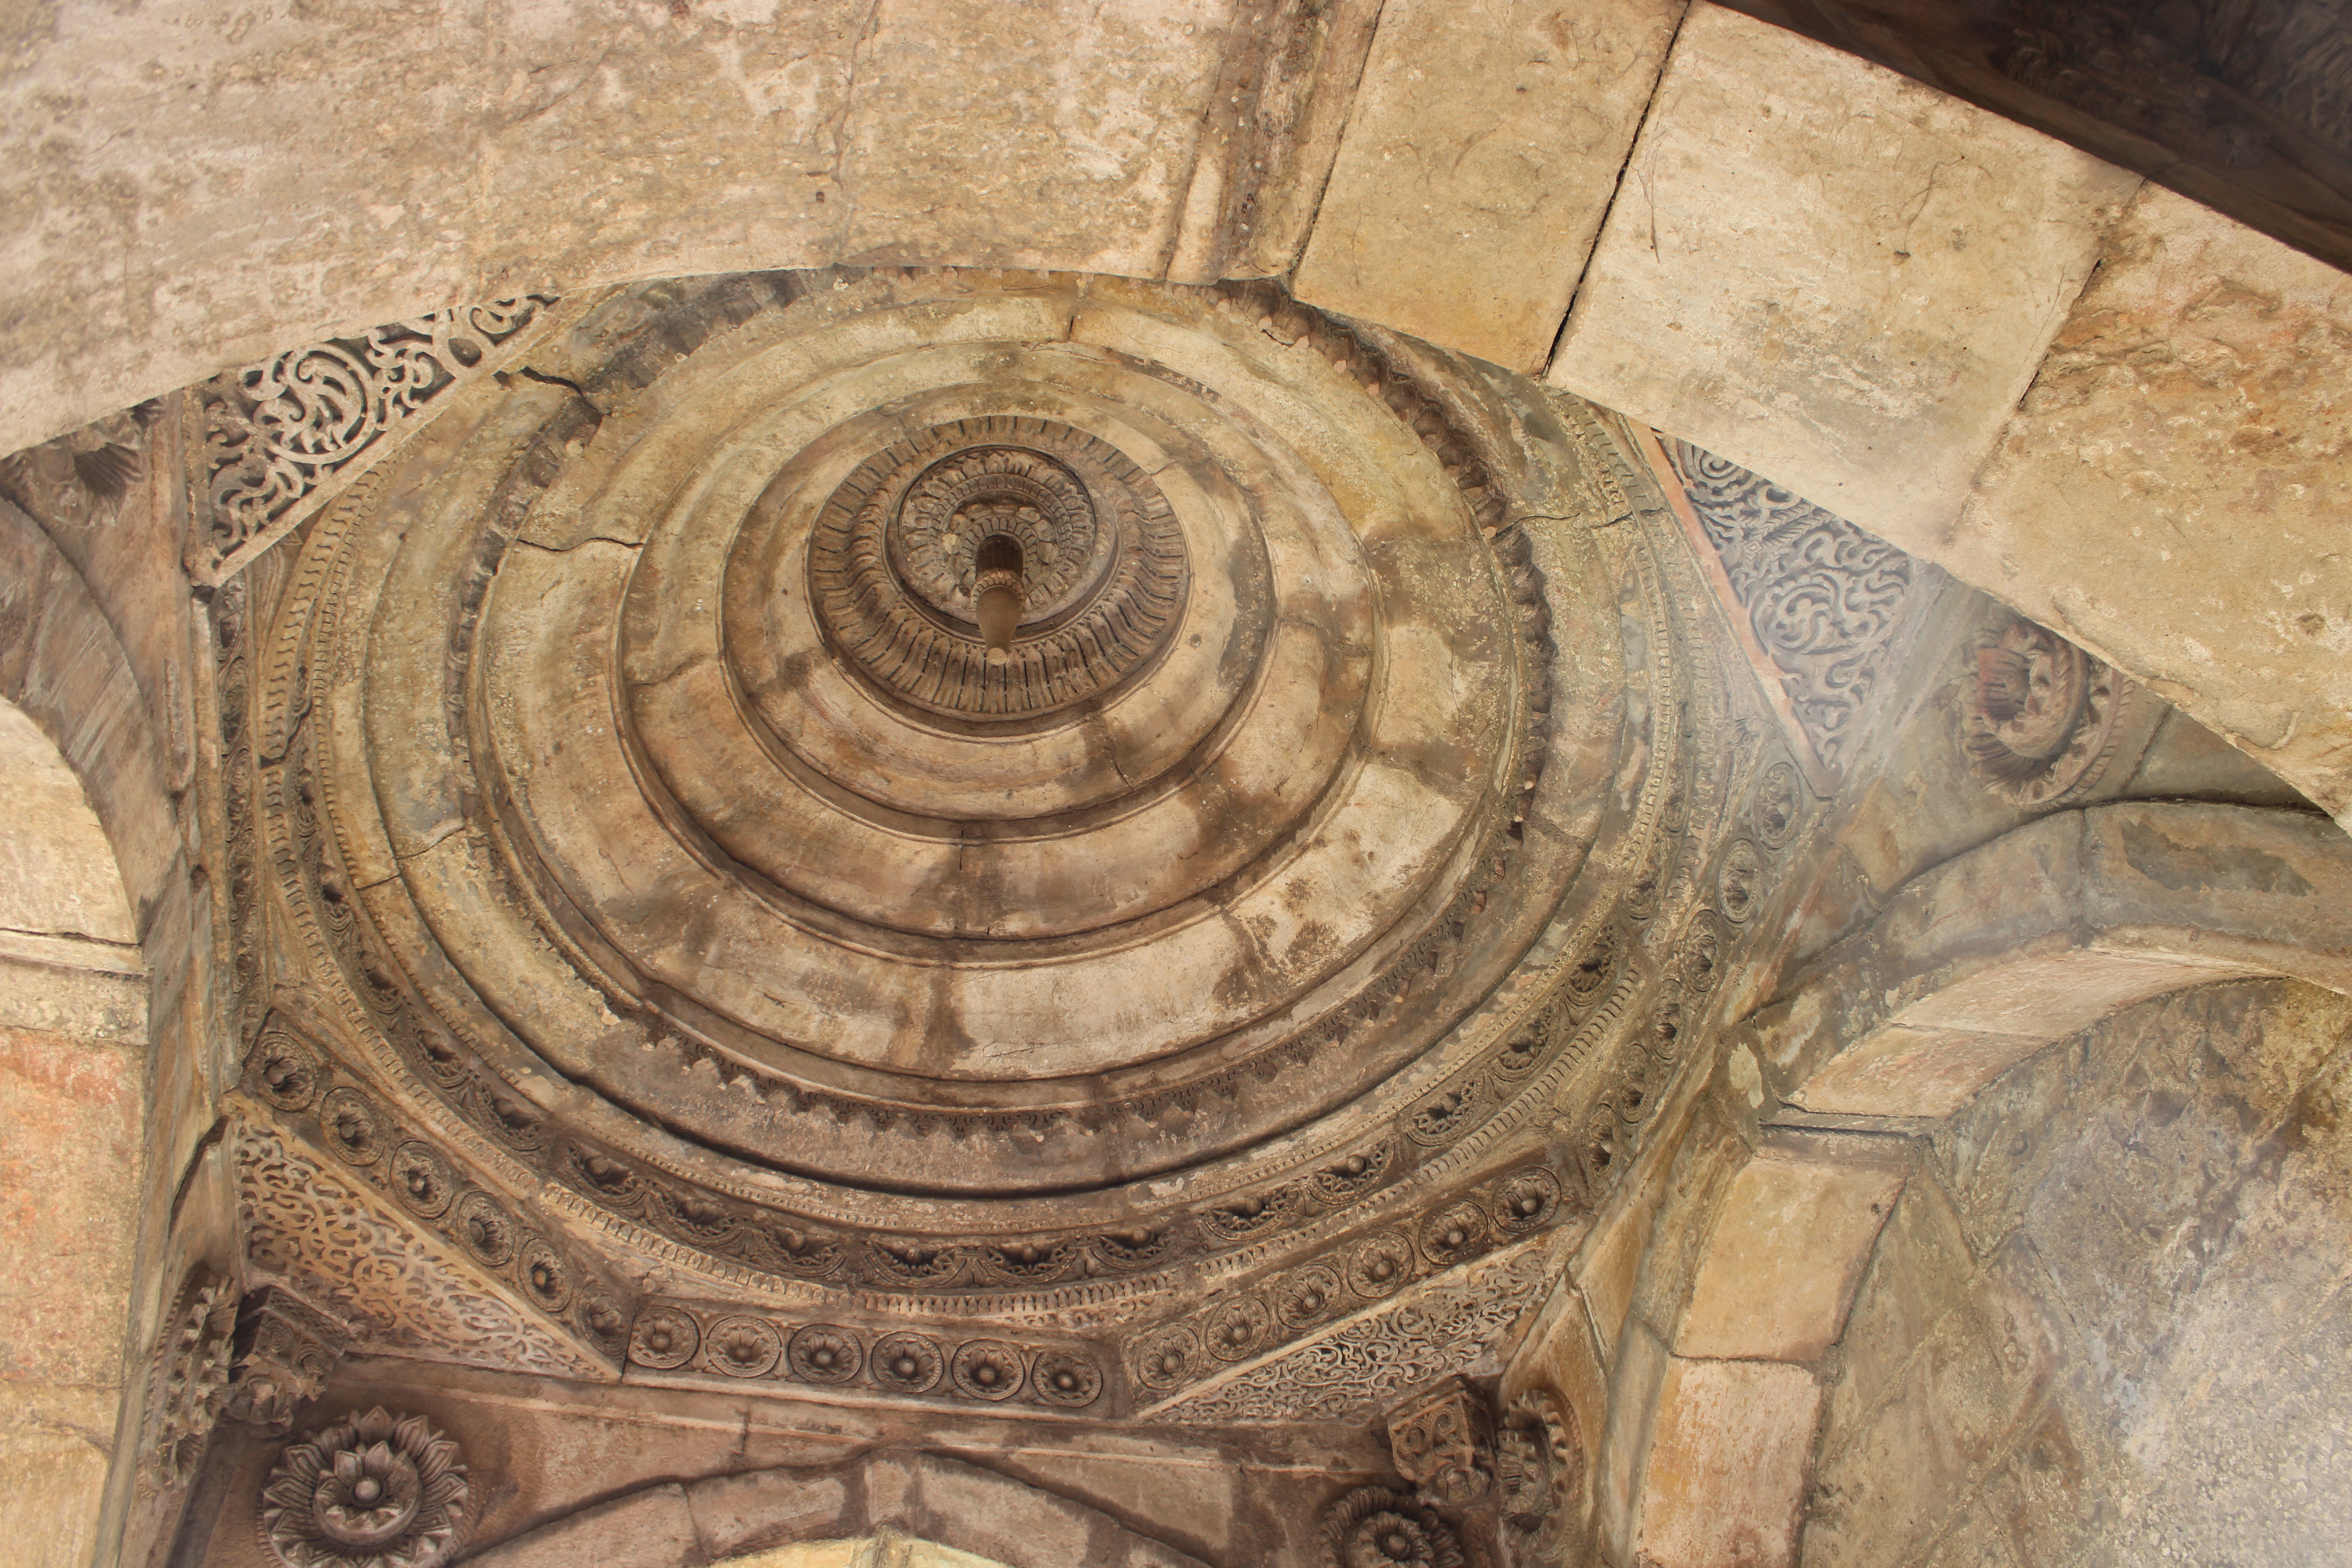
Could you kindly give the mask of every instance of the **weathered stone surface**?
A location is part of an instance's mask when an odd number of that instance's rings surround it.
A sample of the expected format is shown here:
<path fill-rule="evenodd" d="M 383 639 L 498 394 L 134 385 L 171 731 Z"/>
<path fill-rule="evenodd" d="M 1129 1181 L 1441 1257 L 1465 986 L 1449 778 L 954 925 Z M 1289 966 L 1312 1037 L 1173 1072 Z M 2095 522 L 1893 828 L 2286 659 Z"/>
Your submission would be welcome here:
<path fill-rule="evenodd" d="M 1681 1148 L 1693 1121 L 1687 1111 L 1675 1122 L 1661 1126 L 1656 1143 L 1645 1155 L 1626 1192 L 1589 1234 L 1573 1261 L 1573 1279 L 1605 1354 L 1613 1358 L 1616 1342 L 1632 1308 L 1639 1270 L 1649 1248 L 1670 1182 L 1674 1180 Z M 1712 1152 L 1715 1162 L 1733 1157 L 1729 1145 L 1719 1145 Z M 1710 1119 L 1706 1125 L 1709 1137 L 1719 1131 Z"/>
<path fill-rule="evenodd" d="M 1749 1162 L 1750 1150 L 1711 1101 L 1702 1101 L 1687 1135 L 1675 1155 L 1671 1173 L 1659 1199 L 1650 1246 L 1642 1256 L 1630 1313 L 1642 1319 L 1655 1331 L 1671 1335 L 1696 1275 L 1706 1256 L 1710 1221 Z"/>
<path fill-rule="evenodd" d="M 1749 1163 L 1732 1183 L 1724 1198 L 1675 1346 L 1677 1355 L 1812 1363 L 1843 1334 L 1848 1307 L 1874 1243 L 1903 1184 L 1899 1172 L 1768 1157 Z"/>
<path fill-rule="evenodd" d="M 488 1568 L 536 1568 L 540 1564 L 593 1560 L 645 1568 L 713 1562 L 772 1568 L 898 1568 L 927 1563 L 944 1568 L 1045 1568 L 1079 1562 L 1108 1568 L 1202 1568 L 1197 1558 L 1125 1527 L 1095 1508 L 974 1465 L 933 1454 L 891 1448 L 829 1468 L 762 1470 L 643 1487 L 611 1500 L 574 1510 L 472 1556 Z M 658 1468 L 658 1458 L 644 1455 L 639 1466 Z"/>
<path fill-rule="evenodd" d="M 8 1561 L 18 1568 L 86 1568 L 98 1547 L 98 1503 L 106 1480 L 116 1401 L 114 1390 L 58 1387 L 0 1382 L 0 1524 Z"/>
<path fill-rule="evenodd" d="M 1030 7 L 715 4 L 668 6 L 604 1 L 586 6 L 416 16 L 372 8 L 198 24 L 78 4 L 46 9 L 13 49 L 0 140 L 20 152 L 0 193 L 12 234 L 0 449 L 12 449 L 213 373 L 336 330 L 532 289 L 641 277 L 899 258 L 1160 272 L 1166 264 L 1233 8 L 1225 0 L 1141 0 Z M 358 104 L 419 106 L 416 112 L 351 112 Z M 120 333 L 141 343 L 134 356 L 103 347 Z"/>
<path fill-rule="evenodd" d="M 910 1540 L 894 1533 L 855 1540 L 792 1546 L 730 1561 L 728 1568 L 1003 1568 L 1003 1565 L 969 1552 L 927 1542 Z"/>
<path fill-rule="evenodd" d="M 2124 166 L 2341 268 L 2352 267 L 2352 187 L 2344 161 L 2352 132 L 2342 112 L 2343 50 L 2352 27 L 2340 11 L 2309 8 L 2296 0 L 2192 0 L 2159 14 L 2134 9 L 2127 0 L 2090 0 L 2055 11 L 2026 11 L 1992 0 L 1966 0 L 1959 9 L 1857 0 L 1728 0 L 1732 7 L 1874 60 Z"/>
<path fill-rule="evenodd" d="M 105 1045 L 143 1049 L 148 1043 L 148 977 L 137 949 L 55 937 L 31 937 L 0 930 L 0 1026 L 46 1032 Z"/>
<path fill-rule="evenodd" d="M 142 1206 L 140 1143 L 143 1039 L 129 1049 L 15 1028 L 0 1028 L 0 1244 L 11 1264 L 0 1279 L 0 1527 L 11 1530 L 10 1560 L 60 1568 L 89 1561 L 103 1523 L 100 1509 L 115 1434 L 133 1300 L 134 1253 Z"/>
<path fill-rule="evenodd" d="M 1815 1417 L 1822 1392 L 1811 1373 L 1799 1367 L 1764 1363 L 1675 1359 L 1665 1376 L 1644 1479 L 1639 1532 L 1640 1561 L 1706 1568 L 1778 1568 L 1796 1561 L 1797 1530 Z"/>
<path fill-rule="evenodd" d="M 1682 0 L 1616 0 L 1563 7 L 1537 0 L 1392 0 L 1384 5 L 1356 104 L 1294 285 L 1301 300 L 1406 331 L 1518 371 L 1541 369 L 1609 204 L 1682 8 Z"/>
<path fill-rule="evenodd" d="M 1598 1342 L 1587 1303 L 1573 1287 L 1562 1287 L 1538 1314 L 1504 1374 L 1500 1400 L 1505 1405 L 1530 1388 L 1556 1394 L 1576 1421 L 1581 1454 L 1587 1458 L 1598 1452 L 1604 1438 L 1608 1402 L 1608 1364 Z"/>
<path fill-rule="evenodd" d="M 2352 1454 L 2336 1435 L 2352 1410 L 2346 1325 L 2332 1296 L 2352 1253 L 2352 1167 L 2339 1110 L 2352 1041 L 2352 1002 L 2286 982 L 2212 986 L 2143 1004 L 2016 1068 L 1935 1138 L 1931 1172 L 1911 1183 L 1858 1298 L 1823 1428 L 1822 1461 L 1804 1537 L 1806 1563 L 2062 1562 L 2102 1568 L 2154 1561 L 2332 1561 L 2341 1555 L 2341 1500 L 2352 1485 Z"/>
<path fill-rule="evenodd" d="M 763 1470 L 742 1476 L 721 1477 L 693 1483 L 686 1493 L 696 1535 L 703 1550 L 714 1556 L 729 1556 L 776 1540 L 817 1539 L 839 1533 L 845 1523 L 848 1501 L 845 1485 L 837 1477 Z"/>
<path fill-rule="evenodd" d="M 1630 1319 L 1613 1347 L 1608 1430 L 1599 1454 L 1594 1480 L 1595 1525 L 1608 1552 L 1618 1561 L 1632 1557 L 1644 1478 L 1643 1467 L 1651 1447 L 1661 1390 L 1673 1361 L 1661 1338 L 1643 1321 Z"/>
<path fill-rule="evenodd" d="M 83 579 L 37 523 L 11 503 L 0 499 L 0 699 L 11 702 L 55 745 L 104 831 L 137 931 L 186 869 L 180 859 L 183 846 L 169 793 L 166 757 L 125 649 Z M 77 871 L 78 886 L 91 887 L 102 880 L 93 872 Z M 121 926 L 89 933 L 108 941 Z M 89 840 L 78 835 L 76 848 L 86 848 Z"/>
<path fill-rule="evenodd" d="M 526 1537 L 483 1555 L 480 1560 L 498 1568 L 559 1568 L 588 1559 L 615 1568 L 671 1568 L 702 1555 L 685 1489 L 674 1484 L 648 1488 L 604 1504 L 581 1510 Z"/>
<path fill-rule="evenodd" d="M 0 1099 L 0 1242 L 16 1263 L 0 1285 L 0 1379 L 112 1387 L 121 1378 L 138 1197 L 141 1062 L 131 1053 L 66 1037 L 0 1028 L 0 1077 L 8 1086 Z"/>
<path fill-rule="evenodd" d="M 2352 492 L 2352 417 L 2341 371 L 2352 343 L 2352 279 L 2153 186 L 2140 193 L 2101 251 L 2099 274 L 2073 307 L 2044 365 L 1952 528 L 1914 527 L 1890 517 L 1886 531 L 2128 670 L 2347 820 L 2352 816 L 2346 712 L 2352 710 L 2352 567 L 2338 546 Z"/>
<path fill-rule="evenodd" d="M 834 81 L 806 60 L 786 63 L 761 109 L 792 116 L 796 135 L 824 132 L 827 110 L 842 115 L 836 166 L 801 169 L 809 195 L 829 187 L 839 217 L 838 260 L 847 263 L 957 261 L 1150 276 L 1162 274 L 1173 247 L 1202 120 L 1237 8 L 1228 0 L 1129 0 L 1108 5 L 1058 0 L 1047 8 L 1015 14 L 982 0 L 883 0 L 866 20 Z"/>
<path fill-rule="evenodd" d="M 1713 5 L 1697 5 L 1683 25 L 1550 366 L 1553 381 L 1771 478 L 1862 527 L 1903 543 L 1949 523 L 2096 258 L 2099 230 L 2138 178 L 1874 66 Z"/>
<path fill-rule="evenodd" d="M 110 845 L 79 784 L 56 746 L 20 708 L 0 700 L 0 794 L 9 805 L 0 822 L 0 930 L 44 936 L 82 938 L 125 947 L 138 940 Z"/>

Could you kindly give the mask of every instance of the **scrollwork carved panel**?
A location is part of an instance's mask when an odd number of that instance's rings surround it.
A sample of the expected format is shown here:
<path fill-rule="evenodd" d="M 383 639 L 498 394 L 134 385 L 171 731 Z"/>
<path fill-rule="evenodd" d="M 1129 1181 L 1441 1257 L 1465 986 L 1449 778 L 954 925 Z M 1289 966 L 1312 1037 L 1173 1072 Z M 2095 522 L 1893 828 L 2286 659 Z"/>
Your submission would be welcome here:
<path fill-rule="evenodd" d="M 1145 1413 L 1178 1424 L 1213 1425 L 1361 1420 L 1369 1417 L 1404 1392 L 1444 1376 L 1466 1373 L 1488 1359 L 1510 1334 L 1551 1276 L 1550 1252 L 1540 1243 L 1530 1243 L 1434 1279 L 1379 1311 L 1353 1320 L 1276 1358 L 1239 1369 Z"/>
<path fill-rule="evenodd" d="M 1828 778 L 1839 778 L 1849 762 L 1858 716 L 1890 668 L 1895 637 L 1914 591 L 1916 572 L 1911 556 L 1785 489 L 1686 441 L 1667 443 L 1667 458 L 1757 642 L 1775 668 L 1795 721 Z"/>
<path fill-rule="evenodd" d="M 474 1365 L 572 1377 L 606 1378 L 610 1371 L 507 1303 L 468 1284 L 469 1271 L 453 1253 L 429 1245 L 362 1195 L 359 1186 L 266 1128 L 241 1126 L 236 1142 L 237 1186 L 248 1226 L 247 1254 L 256 1268 L 285 1279 L 315 1300 L 329 1302 L 351 1319 L 362 1343 Z"/>
<path fill-rule="evenodd" d="M 264 362 L 220 374 L 197 389 L 204 424 L 193 538 L 188 542 L 187 566 L 199 581 L 217 584 L 288 532 L 418 427 L 419 416 L 440 410 L 453 390 L 497 370 L 527 346 L 556 301 L 552 295 L 529 295 L 435 312 L 285 351 Z"/>

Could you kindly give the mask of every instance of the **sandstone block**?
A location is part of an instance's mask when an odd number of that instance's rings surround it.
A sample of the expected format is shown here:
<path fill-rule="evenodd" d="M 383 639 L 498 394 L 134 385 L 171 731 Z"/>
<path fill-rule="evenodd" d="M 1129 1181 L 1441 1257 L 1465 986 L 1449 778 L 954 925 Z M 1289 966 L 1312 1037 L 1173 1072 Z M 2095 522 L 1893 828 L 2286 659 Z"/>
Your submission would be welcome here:
<path fill-rule="evenodd" d="M 0 1524 L 6 1559 L 15 1568 L 79 1568 L 90 1562 L 97 1541 L 100 1500 L 106 1479 L 108 1446 L 113 1427 L 115 1396 L 111 1390 L 10 1384 L 0 1386 Z"/>
<path fill-rule="evenodd" d="M 1731 1183 L 1696 1278 L 1692 1301 L 1675 1346 L 1678 1354 L 1812 1362 L 1842 1336 L 1849 1306 L 1875 1238 L 1903 1184 L 1899 1173 L 1871 1168 L 1762 1158 L 1751 1163 Z"/>
<path fill-rule="evenodd" d="M 1760 472 L 1864 528 L 1912 548 L 1958 516 L 1972 479 L 2097 258 L 2100 228 L 2137 184 L 2137 177 L 1893 73 L 1745 16 L 1701 3 L 1683 25 L 1550 367 L 1554 382 Z"/>
<path fill-rule="evenodd" d="M 1544 0 L 1391 0 L 1383 9 L 1355 108 L 1294 285 L 1302 300 L 1401 329 L 1519 371 L 1538 370 L 1557 332 L 1647 101 L 1681 7 L 1672 0 L 1602 0 L 1566 8 Z"/>
<path fill-rule="evenodd" d="M 1795 1562 L 1797 1531 L 1821 1390 L 1810 1373 L 1797 1367 L 1749 1362 L 1692 1361 L 1677 1357 L 1671 1362 L 1662 1393 L 1645 1477 L 1639 1535 L 1640 1562 L 1724 1568 L 1775 1568 Z"/>
<path fill-rule="evenodd" d="M 0 1028 L 0 1247 L 15 1262 L 0 1281 L 0 1379 L 118 1386 L 138 1199 L 142 1061 L 131 1054 L 57 1036 Z"/>
<path fill-rule="evenodd" d="M 2152 184 L 2140 192 L 2103 250 L 2098 276 L 2069 311 L 2040 377 L 2008 426 L 1937 559 L 2121 667 L 2288 779 L 2340 820 L 2352 817 L 2352 563 L 2340 546 L 2352 493 L 2352 406 L 2343 372 L 2352 343 L 2352 279 Z"/>
<path fill-rule="evenodd" d="M 713 1560 L 739 1553 L 771 1542 L 824 1538 L 848 1532 L 846 1487 L 837 1476 L 764 1471 L 740 1476 L 713 1478 L 688 1486 L 687 1500 L 698 1538 Z"/>
<path fill-rule="evenodd" d="M 1227 0 L 1061 0 L 1013 12 L 985 0 L 885 0 L 853 58 L 836 195 L 845 205 L 840 259 L 861 262 L 953 260 L 1143 275 L 1163 271 L 1234 5 Z"/>
<path fill-rule="evenodd" d="M 0 1026 L 36 1030 L 99 1044 L 144 1048 L 148 1042 L 148 981 L 138 961 L 138 949 L 57 938 L 36 938 L 0 929 Z"/>
<path fill-rule="evenodd" d="M 673 1484 L 647 1488 L 606 1504 L 586 1509 L 478 1557 L 485 1568 L 562 1568 L 591 1561 L 604 1568 L 668 1568 L 700 1559 L 694 1522 L 685 1489 Z"/>

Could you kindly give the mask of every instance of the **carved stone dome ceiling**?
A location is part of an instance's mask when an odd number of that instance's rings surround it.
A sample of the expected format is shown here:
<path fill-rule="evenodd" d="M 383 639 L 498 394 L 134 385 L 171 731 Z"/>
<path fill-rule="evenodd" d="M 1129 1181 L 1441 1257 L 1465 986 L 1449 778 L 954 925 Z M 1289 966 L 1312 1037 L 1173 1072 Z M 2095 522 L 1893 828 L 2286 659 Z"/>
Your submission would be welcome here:
<path fill-rule="evenodd" d="M 1750 877 L 1791 835 L 1803 795 L 1786 762 L 1727 752 L 1726 680 L 1685 610 L 1701 595 L 1604 422 L 1492 371 L 1260 294 L 1055 275 L 898 273 L 737 278 L 625 289 L 565 325 L 577 377 L 506 376 L 312 526 L 255 655 L 258 832 L 311 1001 L 273 1013 L 247 1081 L 297 1134 L 486 1263 L 586 1353 L 652 1374 L 767 1375 L 984 1399 L 1006 1375 L 1033 1401 L 1133 1410 L 1422 1279 L 1550 1232 L 1607 1187 L 1748 910 L 1701 869 L 1732 837 L 1730 795 L 1768 773 L 1775 805 L 1741 845 Z M 974 601 L 1006 540 L 1021 561 L 1019 624 L 992 656 Z M 982 1319 L 1053 1332 L 1001 1365 L 926 1335 Z"/>

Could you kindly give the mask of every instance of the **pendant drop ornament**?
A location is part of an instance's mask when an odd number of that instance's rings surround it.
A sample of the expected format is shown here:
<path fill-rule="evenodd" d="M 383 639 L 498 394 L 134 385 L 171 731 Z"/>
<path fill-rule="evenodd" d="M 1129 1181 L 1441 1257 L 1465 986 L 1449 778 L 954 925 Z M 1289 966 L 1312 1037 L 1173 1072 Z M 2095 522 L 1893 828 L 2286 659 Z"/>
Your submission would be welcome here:
<path fill-rule="evenodd" d="M 974 604 L 976 619 L 992 665 L 1003 665 L 1010 659 L 1013 637 L 1023 616 L 1024 575 L 1023 550 L 1017 539 L 999 532 L 981 541 L 975 554 Z"/>

